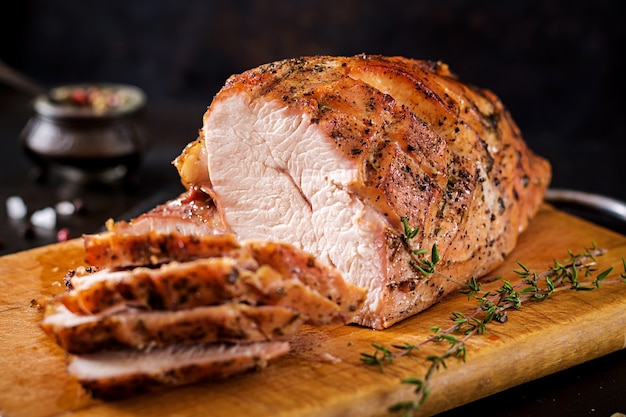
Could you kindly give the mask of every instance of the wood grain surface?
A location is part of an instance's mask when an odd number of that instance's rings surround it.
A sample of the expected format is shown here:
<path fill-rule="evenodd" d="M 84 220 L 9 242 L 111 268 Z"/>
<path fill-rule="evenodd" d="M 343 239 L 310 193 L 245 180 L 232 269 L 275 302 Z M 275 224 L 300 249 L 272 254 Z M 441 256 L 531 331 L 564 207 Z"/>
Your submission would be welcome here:
<path fill-rule="evenodd" d="M 38 304 L 64 290 L 62 279 L 67 270 L 83 264 L 82 240 L 75 240 L 0 257 L 0 413 L 1 417 L 98 416 L 168 415 L 173 416 L 386 416 L 390 405 L 400 401 L 413 399 L 412 387 L 399 383 L 402 378 L 423 375 L 428 365 L 425 356 L 438 351 L 436 346 L 426 347 L 415 355 L 398 359 L 382 373 L 376 367 L 366 366 L 360 362 L 360 352 L 373 353 L 372 343 L 391 344 L 416 343 L 430 335 L 429 326 L 449 327 L 451 311 L 470 312 L 476 304 L 460 294 L 452 296 L 426 311 L 383 331 L 350 326 L 319 329 L 304 327 L 293 337 L 291 353 L 264 369 L 222 381 L 206 382 L 112 402 L 91 399 L 76 381 L 65 373 L 66 359 L 64 352 L 43 334 L 38 325 L 43 313 Z M 467 361 L 448 360 L 448 368 L 435 373 L 430 397 L 419 415 L 432 415 L 626 347 L 626 285 L 615 284 L 590 292 L 562 291 L 544 302 L 532 303 L 510 312 L 507 324 L 490 324 L 487 333 L 469 340 Z M 614 265 L 617 273 L 623 272 L 621 257 L 626 255 L 626 238 L 545 205 L 520 239 L 518 246 L 503 265 L 491 274 L 512 281 L 516 281 L 517 260 L 536 271 L 545 270 L 554 260 L 566 257 L 568 249 L 579 251 L 595 242 L 609 252 L 598 259 L 600 270 Z M 502 284 L 496 281 L 485 287 L 495 289 Z"/>

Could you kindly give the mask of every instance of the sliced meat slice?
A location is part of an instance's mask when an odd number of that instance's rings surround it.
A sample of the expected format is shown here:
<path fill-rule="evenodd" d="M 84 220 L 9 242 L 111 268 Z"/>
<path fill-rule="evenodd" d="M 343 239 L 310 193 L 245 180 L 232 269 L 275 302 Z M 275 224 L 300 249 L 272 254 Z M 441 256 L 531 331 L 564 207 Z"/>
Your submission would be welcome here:
<path fill-rule="evenodd" d="M 259 342 L 248 344 L 239 344 L 177 345 L 154 349 L 112 351 L 73 357 L 68 366 L 68 372 L 72 375 L 95 397 L 110 399 L 119 398 L 167 386 L 178 386 L 209 379 L 220 379 L 239 373 L 263 368 L 270 362 L 288 353 L 289 349 L 289 342 Z"/>
<path fill-rule="evenodd" d="M 158 230 L 162 233 L 175 232 L 182 235 L 198 235 L 227 234 L 227 230 L 224 227 L 218 215 L 212 198 L 197 186 L 191 186 L 177 197 L 129 221 L 107 222 L 107 227 L 110 231 L 122 234 L 142 234 L 154 230 Z"/>
<path fill-rule="evenodd" d="M 230 301 L 240 301 L 244 299 L 248 290 L 246 282 L 251 280 L 254 272 L 244 267 L 257 268 L 257 264 L 240 266 L 237 260 L 227 257 L 217 257 L 184 262 L 171 262 L 156 268 L 138 267 L 126 270 L 100 269 L 93 273 L 77 273 L 69 279 L 69 291 L 57 298 L 72 312 L 86 314 L 96 313 L 117 306 L 124 306 L 128 305 L 140 308 L 160 310 L 165 309 L 175 310 Z M 248 301 L 253 300 L 253 294 L 249 294 Z"/>
<path fill-rule="evenodd" d="M 320 262 L 312 255 L 297 249 L 292 245 L 286 243 L 267 241 L 249 241 L 244 243 L 245 247 L 250 250 L 252 256 L 259 264 L 267 265 L 281 273 L 283 276 L 299 280 L 307 287 L 315 291 L 340 306 L 340 313 L 346 322 L 350 321 L 358 308 L 363 303 L 365 296 L 365 289 L 347 283 L 336 269 L 331 268 Z"/>
<path fill-rule="evenodd" d="M 211 197 L 196 186 L 190 188 L 179 196 L 129 221 L 107 221 L 107 232 L 84 235 L 85 249 L 85 259 L 88 264 L 99 267 L 125 267 L 143 265 L 155 265 L 173 260 L 182 261 L 202 257 L 233 254 L 239 249 L 239 245 L 229 231 L 224 227 Z M 190 163 L 193 156 L 189 155 Z"/>
<path fill-rule="evenodd" d="M 263 265 L 254 276 L 256 280 L 251 284 L 257 292 L 258 304 L 288 306 L 300 312 L 307 322 L 314 325 L 343 324 L 350 323 L 355 313 L 354 305 L 341 305 L 317 292 L 296 278 L 285 279 L 271 267 Z M 355 287 L 352 291 L 360 291 L 363 299 L 363 291 Z"/>
<path fill-rule="evenodd" d="M 141 349 L 167 345 L 221 342 L 244 343 L 263 341 L 282 340 L 296 330 L 304 322 L 298 312 L 289 308 L 278 306 L 252 306 L 232 303 L 177 311 L 146 311 L 129 309 L 92 315 L 78 315 L 69 311 L 64 306 L 59 306 L 41 322 L 41 326 L 46 333 L 55 339 L 58 345 L 69 353 L 82 354 L 128 347 Z"/>
<path fill-rule="evenodd" d="M 234 236 L 229 234 L 204 234 L 200 231 L 196 234 L 187 234 L 167 229 L 165 225 L 159 224 L 159 226 L 150 225 L 150 230 L 145 232 L 137 232 L 130 226 L 127 234 L 123 227 L 116 228 L 111 231 L 83 236 L 85 247 L 85 260 L 88 264 L 99 267 L 124 267 L 148 265 L 157 265 L 172 261 L 183 261 L 201 258 L 219 256 L 238 256 L 241 248 Z M 189 228 L 193 231 L 193 224 Z"/>
<path fill-rule="evenodd" d="M 314 263 L 301 272 L 290 271 L 287 276 L 268 265 L 259 266 L 247 260 L 243 264 L 232 258 L 216 257 L 181 263 L 172 262 L 155 269 L 138 267 L 130 270 L 112 271 L 104 268 L 91 274 L 80 274 L 69 279 L 70 290 L 57 298 L 69 311 L 80 314 L 94 314 L 110 309 L 132 307 L 153 310 L 179 310 L 208 305 L 237 302 L 252 305 L 280 305 L 299 312 L 306 321 L 312 324 L 348 323 L 364 298 L 364 290 L 345 284 L 336 273 L 328 268 L 316 268 Z M 315 278 L 320 282 L 326 280 L 325 284 L 309 285 Z M 297 279 L 301 275 L 306 275 L 305 281 Z M 319 276 L 313 277 L 310 271 L 314 271 Z"/>

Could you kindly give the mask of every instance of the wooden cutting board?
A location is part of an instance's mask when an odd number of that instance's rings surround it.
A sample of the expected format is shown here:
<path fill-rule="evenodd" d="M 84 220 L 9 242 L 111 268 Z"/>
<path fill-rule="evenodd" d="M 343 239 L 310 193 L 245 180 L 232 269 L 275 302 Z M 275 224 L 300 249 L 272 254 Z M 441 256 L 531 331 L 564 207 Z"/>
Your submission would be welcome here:
<path fill-rule="evenodd" d="M 65 371 L 66 358 L 63 351 L 44 335 L 37 325 L 43 314 L 36 301 L 63 292 L 62 278 L 67 270 L 82 264 L 82 240 L 73 240 L 0 258 L 0 415 L 4 417 L 169 415 L 175 416 L 389 416 L 388 406 L 400 401 L 413 399 L 412 387 L 400 383 L 401 379 L 411 376 L 422 377 L 427 367 L 425 355 L 436 351 L 427 348 L 413 356 L 398 359 L 382 373 L 377 368 L 360 363 L 360 353 L 373 353 L 372 343 L 391 344 L 416 343 L 430 335 L 429 326 L 448 327 L 452 311 L 470 312 L 476 304 L 463 295 L 454 295 L 423 313 L 381 332 L 349 325 L 330 329 L 302 328 L 292 340 L 293 352 L 264 369 L 218 382 L 207 382 L 115 402 L 92 400 Z M 544 302 L 525 305 L 519 310 L 510 312 L 507 324 L 490 324 L 486 333 L 469 341 L 467 361 L 447 360 L 448 368 L 434 374 L 431 396 L 419 415 L 431 415 L 626 347 L 626 284 L 613 284 L 591 292 L 562 291 Z M 579 251 L 595 242 L 610 251 L 598 259 L 602 270 L 613 264 L 618 274 L 623 272 L 621 257 L 626 255 L 626 238 L 545 205 L 521 238 L 517 248 L 500 268 L 489 275 L 515 281 L 516 260 L 539 272 L 550 266 L 553 259 L 567 258 L 567 250 Z"/>

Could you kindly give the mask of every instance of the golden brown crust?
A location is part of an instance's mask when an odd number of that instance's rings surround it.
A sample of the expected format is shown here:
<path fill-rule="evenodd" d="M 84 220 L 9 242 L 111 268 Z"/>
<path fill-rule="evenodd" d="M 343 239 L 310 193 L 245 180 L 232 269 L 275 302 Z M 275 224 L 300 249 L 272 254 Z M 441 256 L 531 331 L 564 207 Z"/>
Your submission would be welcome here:
<path fill-rule="evenodd" d="M 233 236 L 228 234 L 200 234 L 196 235 L 184 234 L 175 231 L 167 232 L 160 232 L 155 229 L 144 233 L 105 232 L 97 234 L 84 236 L 86 254 L 85 259 L 88 264 L 94 266 L 121 267 L 151 265 L 157 265 L 172 261 L 186 261 L 205 257 L 220 256 L 231 256 L 240 252 L 240 246 Z"/>
<path fill-rule="evenodd" d="M 420 233 L 412 241 L 413 247 L 428 249 L 436 242 L 450 272 L 482 274 L 496 266 L 514 247 L 518 236 L 538 209 L 551 178 L 550 163 L 532 152 L 523 141 L 520 131 L 498 98 L 490 91 L 469 86 L 459 81 L 444 63 L 393 57 L 359 55 L 351 57 L 312 56 L 266 64 L 230 78 L 216 99 L 218 101 L 233 94 L 246 94 L 253 100 L 275 100 L 308 115 L 311 121 L 324 130 L 346 157 L 358 161 L 359 177 L 351 186 L 352 191 L 380 211 L 398 235 L 403 233 L 401 218 L 407 218 L 411 228 L 420 228 Z"/>

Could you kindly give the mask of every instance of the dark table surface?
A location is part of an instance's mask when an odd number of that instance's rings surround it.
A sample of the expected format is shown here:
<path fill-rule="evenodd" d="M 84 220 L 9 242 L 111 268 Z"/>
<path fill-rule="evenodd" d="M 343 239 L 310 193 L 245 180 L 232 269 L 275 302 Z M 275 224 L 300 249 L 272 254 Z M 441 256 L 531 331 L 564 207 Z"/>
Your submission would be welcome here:
<path fill-rule="evenodd" d="M 164 104 L 148 104 L 142 120 L 150 146 L 137 173 L 126 181 L 103 185 L 70 183 L 54 176 L 42 181 L 30 160 L 23 154 L 18 141 L 19 134 L 30 116 L 30 98 L 0 85 L 0 256 L 56 242 L 59 230 L 63 229 L 69 238 L 79 237 L 82 233 L 99 232 L 108 218 L 129 219 L 180 193 L 183 189 L 175 169 L 170 163 L 180 152 L 186 143 L 194 139 L 201 124 L 201 116 L 208 103 Z M 608 417 L 617 412 L 626 413 L 626 349 L 511 389 L 445 413 L 447 417 L 469 415 L 522 416 L 599 416 Z M 30 213 L 48 207 L 53 207 L 61 201 L 79 202 L 81 210 L 72 216 L 59 216 L 53 229 L 32 229 L 26 220 L 12 220 L 7 217 L 5 202 L 9 196 L 20 196 L 25 202 Z M 626 229 L 623 223 L 605 215 L 584 210 L 576 213 L 624 233 Z M 560 186 L 575 188 L 578 182 L 576 177 L 558 178 Z M 619 195 L 622 191 L 617 189 L 615 194 Z"/>

